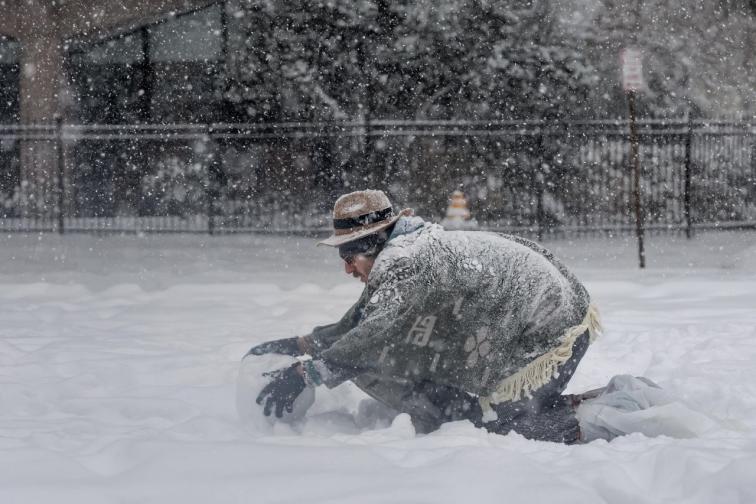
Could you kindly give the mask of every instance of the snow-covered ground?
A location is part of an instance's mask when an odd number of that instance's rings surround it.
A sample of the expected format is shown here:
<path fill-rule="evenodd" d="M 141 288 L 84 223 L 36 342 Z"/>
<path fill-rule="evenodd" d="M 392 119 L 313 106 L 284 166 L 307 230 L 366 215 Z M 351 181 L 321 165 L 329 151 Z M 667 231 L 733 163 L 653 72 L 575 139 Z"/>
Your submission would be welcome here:
<path fill-rule="evenodd" d="M 492 435 L 460 421 L 427 436 L 416 435 L 406 415 L 390 423 L 369 414 L 360 392 L 350 385 L 317 392 L 317 401 L 303 426 L 254 429 L 239 422 L 235 406 L 235 386 L 240 358 L 253 343 L 305 333 L 311 326 L 337 319 L 357 297 L 362 285 L 344 275 L 335 252 L 314 247 L 312 239 L 244 236 L 0 236 L 0 503 L 188 503 L 229 502 L 260 503 L 497 502 L 626 503 L 685 502 L 716 503 L 756 502 L 756 263 L 756 233 L 710 233 L 693 238 L 650 237 L 647 271 L 637 271 L 633 239 L 592 239 L 546 243 L 583 278 L 603 312 L 607 334 L 589 350 L 569 388 L 572 392 L 604 385 L 611 375 L 625 372 L 647 376 L 721 422 L 722 427 L 702 437 L 690 439 L 647 438 L 637 433 L 614 441 L 571 446 L 529 441 L 517 435 Z"/>

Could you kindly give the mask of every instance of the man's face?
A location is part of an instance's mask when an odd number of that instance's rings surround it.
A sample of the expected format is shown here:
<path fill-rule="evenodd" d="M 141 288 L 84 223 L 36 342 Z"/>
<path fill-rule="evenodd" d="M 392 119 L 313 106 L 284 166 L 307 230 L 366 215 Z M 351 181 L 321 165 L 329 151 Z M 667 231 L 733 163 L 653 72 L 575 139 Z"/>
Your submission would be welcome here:
<path fill-rule="evenodd" d="M 376 258 L 367 257 L 361 254 L 357 254 L 344 258 L 345 270 L 346 273 L 360 279 L 363 283 L 367 283 L 368 276 L 372 268 Z"/>

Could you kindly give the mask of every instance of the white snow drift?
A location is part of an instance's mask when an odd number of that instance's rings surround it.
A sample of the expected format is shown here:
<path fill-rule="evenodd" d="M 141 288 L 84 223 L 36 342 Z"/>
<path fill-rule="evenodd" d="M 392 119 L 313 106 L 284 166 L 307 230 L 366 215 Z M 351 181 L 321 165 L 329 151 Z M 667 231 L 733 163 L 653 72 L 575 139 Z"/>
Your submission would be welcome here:
<path fill-rule="evenodd" d="M 315 248 L 309 239 L 186 236 L 120 237 L 10 235 L 0 240 L 0 503 L 241 502 L 608 502 L 617 503 L 672 502 L 756 502 L 756 266 L 756 234 L 715 233 L 692 239 L 651 237 L 648 271 L 635 270 L 633 241 L 588 240 L 546 243 L 583 278 L 603 314 L 607 334 L 588 351 L 568 391 L 575 392 L 603 385 L 619 372 L 645 376 L 717 420 L 714 427 L 687 439 L 632 435 L 613 441 L 570 446 L 529 441 L 517 435 L 491 435 L 464 422 L 448 424 L 432 435 L 418 436 L 405 414 L 394 418 L 351 385 L 317 390 L 317 400 L 302 422 L 252 425 L 238 420 L 234 396 L 240 357 L 256 342 L 304 333 L 313 325 L 336 320 L 358 296 L 361 285 L 343 275 L 335 253 Z"/>

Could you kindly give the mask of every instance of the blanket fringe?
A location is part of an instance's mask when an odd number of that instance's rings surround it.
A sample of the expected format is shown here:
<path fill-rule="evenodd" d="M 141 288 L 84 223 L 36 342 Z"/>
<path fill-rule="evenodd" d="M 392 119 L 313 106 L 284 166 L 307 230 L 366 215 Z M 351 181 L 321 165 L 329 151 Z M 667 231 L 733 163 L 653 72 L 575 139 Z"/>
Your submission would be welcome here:
<path fill-rule="evenodd" d="M 556 374 L 559 366 L 571 358 L 573 347 L 577 338 L 588 331 L 589 335 L 589 343 L 593 343 L 602 331 L 600 317 L 597 307 L 591 303 L 583 320 L 580 324 L 567 329 L 561 339 L 561 343 L 557 348 L 538 357 L 516 373 L 504 379 L 489 396 L 481 396 L 479 400 L 485 414 L 491 411 L 491 405 L 509 401 L 517 401 L 524 397 L 531 397 L 531 393 L 548 383 Z"/>

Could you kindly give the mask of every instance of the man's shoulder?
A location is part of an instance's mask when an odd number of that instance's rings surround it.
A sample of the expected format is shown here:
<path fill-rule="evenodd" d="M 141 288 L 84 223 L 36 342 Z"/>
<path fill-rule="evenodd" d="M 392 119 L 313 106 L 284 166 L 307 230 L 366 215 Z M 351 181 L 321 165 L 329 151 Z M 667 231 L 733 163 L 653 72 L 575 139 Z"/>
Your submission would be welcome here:
<path fill-rule="evenodd" d="M 415 257 L 418 253 L 416 248 L 397 246 L 387 246 L 377 257 L 370 275 L 370 282 L 375 285 L 389 281 L 394 281 L 401 280 L 411 275 L 416 269 L 412 266 L 415 262 Z"/>
<path fill-rule="evenodd" d="M 512 255 L 550 255 L 547 250 L 530 240 L 517 236 L 487 231 L 469 230 L 446 230 L 439 225 L 425 222 L 423 226 L 412 231 L 392 238 L 386 245 L 377 258 L 374 266 L 379 272 L 399 268 L 407 268 L 413 264 L 424 264 L 432 258 L 447 256 L 451 257 L 493 253 L 497 256 L 506 257 Z"/>
<path fill-rule="evenodd" d="M 370 275 L 370 283 L 375 286 L 386 282 L 403 280 L 417 273 L 417 265 L 422 262 L 422 258 L 428 253 L 428 233 L 438 233 L 442 228 L 434 224 L 425 223 L 423 226 L 410 232 L 392 238 L 385 246 L 377 257 Z"/>
<path fill-rule="evenodd" d="M 530 249 L 530 241 L 517 237 L 494 232 L 471 230 L 446 230 L 438 224 L 425 223 L 423 227 L 412 232 L 391 239 L 378 257 L 381 263 L 388 265 L 393 263 L 422 258 L 427 255 L 436 255 L 440 253 L 447 252 L 454 254 L 463 253 L 474 253 L 479 247 L 490 248 L 505 248 Z"/>
<path fill-rule="evenodd" d="M 421 221 L 421 224 L 397 234 L 393 233 L 383 250 L 379 256 L 392 257 L 408 256 L 417 253 L 423 246 L 424 242 L 428 236 L 444 231 L 439 225 L 427 222 Z"/>

